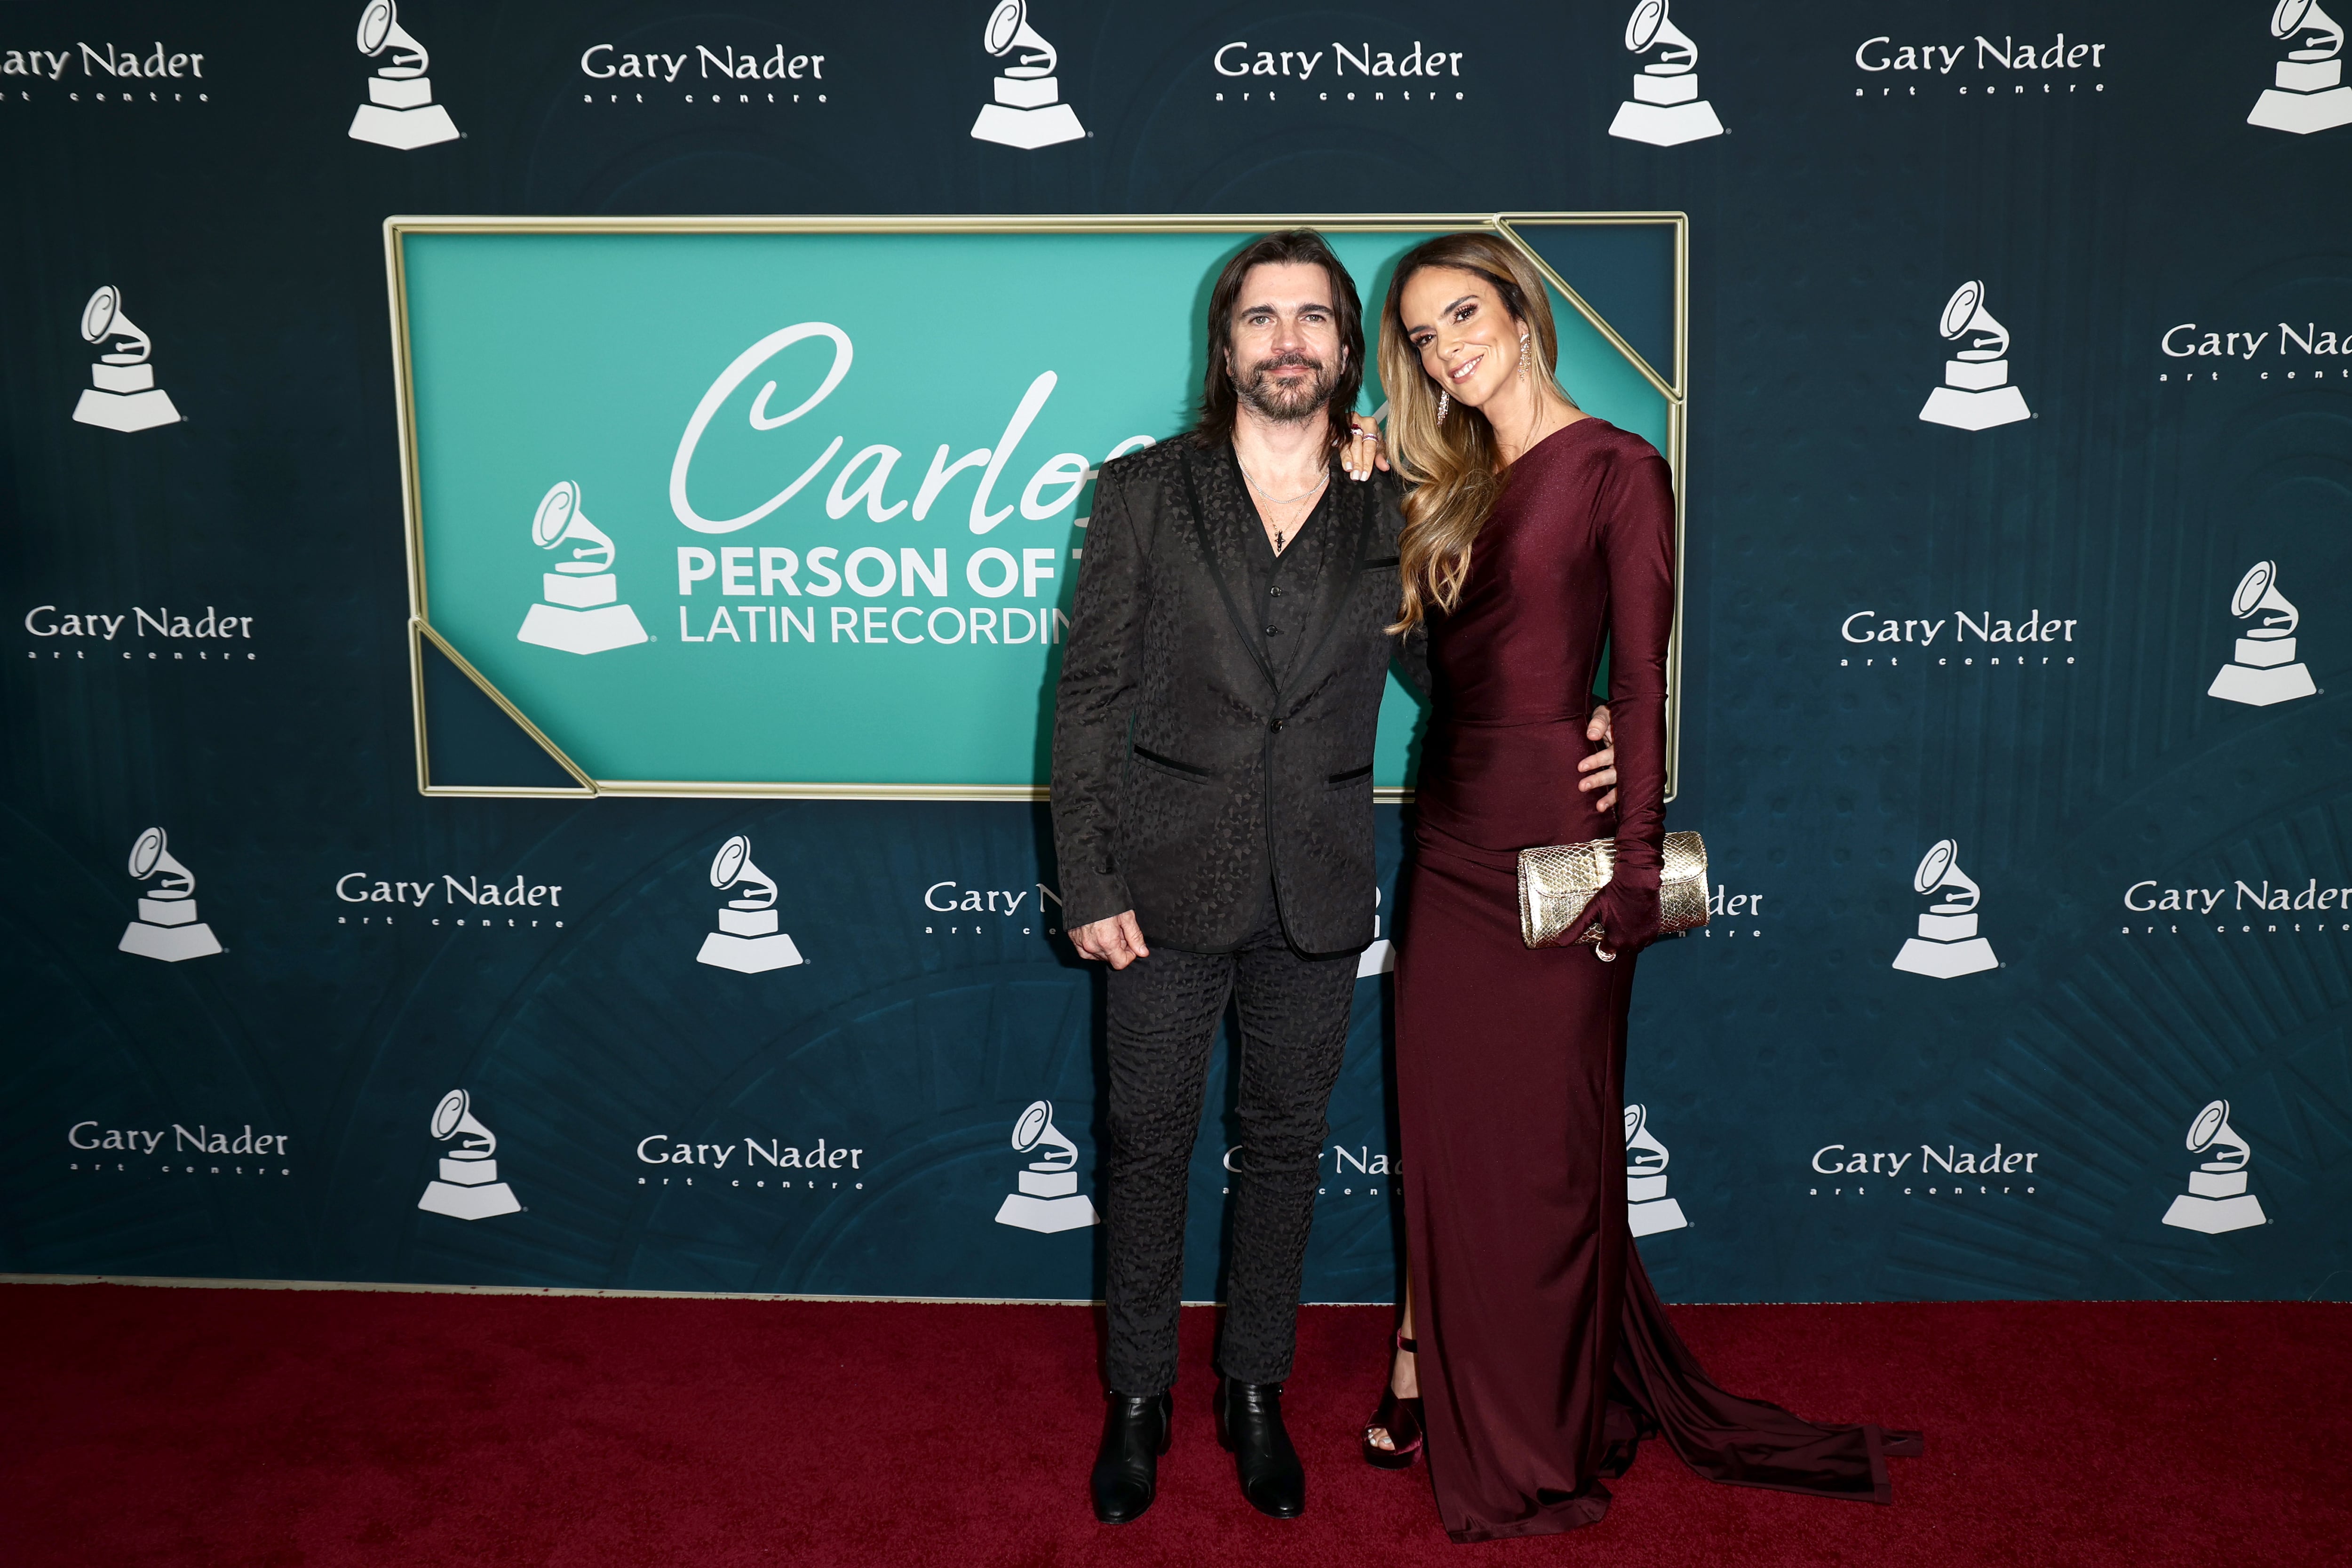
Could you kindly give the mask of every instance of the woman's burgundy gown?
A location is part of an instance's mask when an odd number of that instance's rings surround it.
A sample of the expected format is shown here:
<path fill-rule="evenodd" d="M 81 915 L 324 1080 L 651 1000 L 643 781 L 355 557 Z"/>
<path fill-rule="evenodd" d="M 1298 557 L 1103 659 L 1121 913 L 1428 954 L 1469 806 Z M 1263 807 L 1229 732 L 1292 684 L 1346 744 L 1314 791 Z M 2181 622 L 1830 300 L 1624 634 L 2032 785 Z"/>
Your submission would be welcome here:
<path fill-rule="evenodd" d="M 1645 440 L 1589 417 L 1548 437 L 1521 458 L 1476 542 L 1460 605 L 1430 621 L 1434 703 L 1418 781 L 1417 856 L 1399 946 L 1397 1056 L 1410 1265 L 1429 1459 L 1444 1525 L 1458 1542 L 1556 1532 L 1599 1521 L 1640 1436 L 1660 1432 L 1693 1470 L 1721 1481 L 1887 1502 L 1886 1455 L 1917 1452 L 1917 1436 L 1870 1426 L 1821 1426 L 1716 1388 L 1670 1325 L 1628 1235 L 1622 1111 L 1627 1009 L 1636 955 L 1604 963 L 1588 946 L 1528 951 L 1518 932 L 1517 850 L 1614 836 L 1622 879 L 1654 888 L 1662 851 L 1666 652 L 1674 606 L 1675 505 L 1667 466 Z M 1614 827 L 1577 786 L 1594 675 L 1606 639 L 1621 797 Z"/>

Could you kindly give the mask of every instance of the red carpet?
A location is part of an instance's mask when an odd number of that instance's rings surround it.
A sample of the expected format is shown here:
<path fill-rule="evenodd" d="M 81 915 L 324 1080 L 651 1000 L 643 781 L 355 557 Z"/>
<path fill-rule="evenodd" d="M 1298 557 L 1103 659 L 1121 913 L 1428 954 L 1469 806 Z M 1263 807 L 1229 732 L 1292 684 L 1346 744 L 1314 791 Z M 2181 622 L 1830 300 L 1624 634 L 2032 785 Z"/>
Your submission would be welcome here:
<path fill-rule="evenodd" d="M 1354 1431 L 1377 1390 L 1386 1310 L 1309 1309 L 1287 1409 L 1309 1471 L 1309 1516 L 1278 1523 L 1246 1510 L 1207 1418 L 1209 1313 L 1189 1311 L 1178 1432 L 1152 1514 L 1117 1531 L 1092 1521 L 1084 1480 L 1098 1424 L 1095 1315 L 1072 1308 L 841 1304 L 0 1285 L 8 1418 L 0 1446 L 7 1561 L 37 1565 L 648 1564 L 1286 1564 L 1366 1568 L 1512 1560 L 1747 1568 L 1822 1565 L 2341 1563 L 2352 1537 L 2343 1457 L 2352 1447 L 2352 1307 L 2320 1304 L 1979 1304 L 1677 1309 L 1676 1321 L 1723 1382 L 1824 1419 L 1872 1417 L 1927 1429 L 1928 1457 L 1896 1463 L 1892 1509 L 1700 1483 L 1659 1446 L 1647 1447 L 1604 1524 L 1570 1536 L 1456 1548 L 1438 1531 L 1424 1472 L 1375 1473 L 1353 1456 Z"/>

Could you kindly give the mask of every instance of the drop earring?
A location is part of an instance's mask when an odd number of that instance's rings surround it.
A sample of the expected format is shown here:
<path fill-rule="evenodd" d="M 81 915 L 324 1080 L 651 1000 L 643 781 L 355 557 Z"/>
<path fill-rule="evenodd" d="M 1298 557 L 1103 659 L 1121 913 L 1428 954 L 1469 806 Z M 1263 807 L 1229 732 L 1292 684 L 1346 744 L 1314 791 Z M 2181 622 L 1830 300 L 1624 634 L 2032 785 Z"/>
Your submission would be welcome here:
<path fill-rule="evenodd" d="M 1435 419 L 1441 425 L 1444 420 L 1450 406 L 1450 391 L 1441 391 L 1441 395 L 1437 405 Z"/>
<path fill-rule="evenodd" d="M 1528 374 L 1529 370 L 1528 335 L 1524 330 L 1519 337 L 1520 350 L 1518 371 L 1523 375 Z"/>

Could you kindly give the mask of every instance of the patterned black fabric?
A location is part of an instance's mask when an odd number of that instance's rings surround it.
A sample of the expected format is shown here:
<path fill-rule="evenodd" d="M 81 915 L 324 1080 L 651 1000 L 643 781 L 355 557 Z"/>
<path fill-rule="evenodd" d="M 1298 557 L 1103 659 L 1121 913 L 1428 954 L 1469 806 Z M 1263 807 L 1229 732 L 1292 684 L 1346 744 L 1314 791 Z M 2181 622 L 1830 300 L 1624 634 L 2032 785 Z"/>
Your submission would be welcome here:
<path fill-rule="evenodd" d="M 1290 1375 L 1302 1262 L 1313 1213 L 1328 1100 L 1343 1056 L 1356 969 L 1350 957 L 1307 958 L 1285 942 L 1268 886 L 1258 900 L 1255 926 L 1232 952 L 1206 955 L 1166 946 L 1108 977 L 1108 1133 L 1103 1172 L 1109 1319 L 1105 1381 L 1122 1394 L 1156 1394 L 1174 1383 L 1189 1164 L 1199 1129 L 1207 1065 L 1227 1000 L 1236 1002 L 1243 1042 L 1238 1103 L 1243 1147 L 1233 1158 L 1234 1207 L 1227 1314 L 1217 1362 L 1223 1374 L 1252 1383 L 1279 1383 Z"/>
<path fill-rule="evenodd" d="M 1260 648 L 1277 682 L 1287 681 L 1299 658 L 1307 652 L 1306 641 L 1315 607 L 1313 595 L 1344 525 L 1335 515 L 1342 502 L 1358 502 L 1351 483 L 1334 478 L 1309 512 L 1290 529 L 1286 549 L 1277 556 L 1262 525 L 1248 537 L 1242 552 L 1247 574 L 1246 589 L 1239 609 L 1260 637 Z M 1247 476 L 1241 476 L 1245 495 Z"/>
<path fill-rule="evenodd" d="M 1370 768 L 1380 696 L 1400 642 L 1382 629 L 1396 616 L 1400 489 L 1390 475 L 1360 485 L 1335 473 L 1319 572 L 1284 584 L 1305 599 L 1297 661 L 1279 678 L 1265 658 L 1264 617 L 1252 621 L 1246 549 L 1264 535 L 1230 451 L 1172 440 L 1107 464 L 1098 481 L 1056 701 L 1052 791 L 1061 897 L 1073 928 L 1134 909 L 1146 939 L 1202 953 L 1232 951 L 1254 928 L 1260 889 L 1273 880 L 1284 932 L 1305 953 L 1354 952 L 1372 938 L 1375 906 Z"/>

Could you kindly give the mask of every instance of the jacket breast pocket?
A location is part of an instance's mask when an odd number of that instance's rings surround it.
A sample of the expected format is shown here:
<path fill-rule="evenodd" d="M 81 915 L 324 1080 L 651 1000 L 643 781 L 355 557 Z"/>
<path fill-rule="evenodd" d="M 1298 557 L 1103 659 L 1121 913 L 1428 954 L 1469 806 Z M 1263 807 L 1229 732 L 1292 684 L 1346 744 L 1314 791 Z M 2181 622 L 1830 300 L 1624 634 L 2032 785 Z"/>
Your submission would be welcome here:
<path fill-rule="evenodd" d="M 1134 758 L 1147 767 L 1171 773 L 1181 779 L 1206 781 L 1216 776 L 1211 771 L 1192 766 L 1156 752 L 1139 745 L 1132 748 Z"/>
<path fill-rule="evenodd" d="M 1367 763 L 1359 767 L 1329 774 L 1325 778 L 1326 788 L 1337 791 L 1367 784 L 1372 771 L 1372 764 Z"/>

